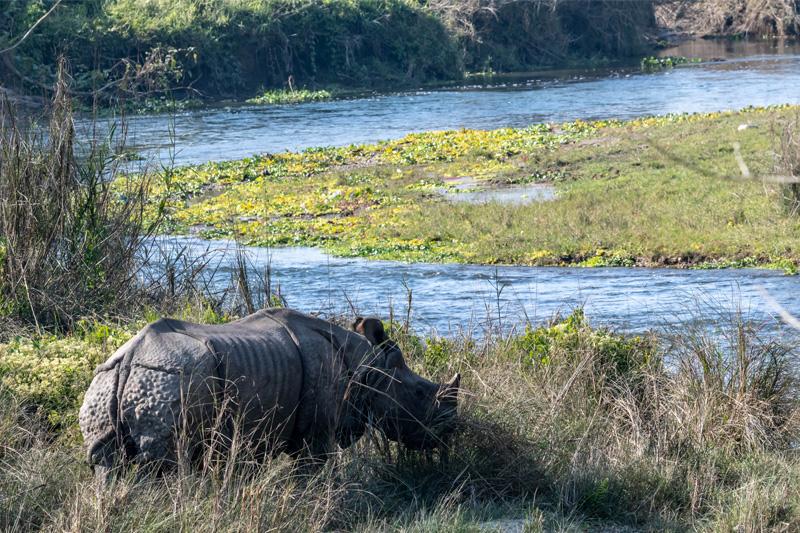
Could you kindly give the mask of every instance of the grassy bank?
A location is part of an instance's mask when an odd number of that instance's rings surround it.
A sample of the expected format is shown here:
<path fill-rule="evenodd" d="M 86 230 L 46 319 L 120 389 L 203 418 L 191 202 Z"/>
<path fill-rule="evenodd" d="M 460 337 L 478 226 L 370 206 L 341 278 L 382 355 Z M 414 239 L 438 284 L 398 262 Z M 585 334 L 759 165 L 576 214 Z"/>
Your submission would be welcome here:
<path fill-rule="evenodd" d="M 64 2 L 19 46 L 0 56 L 0 77 L 5 85 L 14 85 L 39 95 L 50 87 L 55 75 L 57 53 L 64 53 L 71 62 L 76 78 L 76 93 L 89 97 L 99 88 L 102 99 L 128 98 L 169 90 L 178 95 L 197 95 L 243 99 L 255 96 L 264 88 L 277 90 L 293 87 L 310 89 L 367 87 L 462 79 L 465 71 L 510 71 L 562 64 L 566 61 L 641 56 L 647 48 L 645 37 L 653 25 L 653 7 L 647 2 L 632 4 L 618 0 L 557 2 L 550 0 L 534 2 L 379 0 L 262 0 L 254 1 L 226 0 L 161 2 L 156 0 L 82 0 Z M 0 15 L 0 50 L 11 46 L 50 8 L 51 1 L 23 0 L 12 2 Z"/>
<path fill-rule="evenodd" d="M 797 440 L 796 350 L 735 319 L 720 337 L 685 331 L 669 337 L 627 338 L 590 327 L 580 311 L 549 326 L 531 327 L 508 336 L 421 339 L 396 326 L 393 330 L 414 369 L 437 379 L 459 370 L 465 377 L 460 432 L 448 462 L 384 446 L 379 439 L 364 438 L 356 447 L 339 453 L 321 473 L 310 478 L 294 470 L 285 458 L 269 459 L 263 464 L 247 463 L 245 451 L 236 469 L 187 469 L 149 485 L 123 480 L 113 490 L 96 497 L 75 426 L 76 411 L 95 364 L 109 355 L 136 327 L 90 326 L 69 337 L 25 337 L 0 345 L 0 527 L 5 531 L 111 530 L 298 531 L 479 531 L 479 525 L 507 520 L 526 524 L 526 531 L 640 528 L 652 530 L 788 531 L 800 526 L 800 464 L 791 446 Z"/>
<path fill-rule="evenodd" d="M 799 222 L 784 185 L 762 181 L 760 177 L 782 172 L 774 154 L 782 150 L 780 137 L 799 112 L 795 106 L 720 113 L 643 118 L 630 121 L 579 122 L 487 131 L 469 130 L 423 133 L 374 145 L 316 149 L 178 169 L 171 175 L 167 220 L 170 231 L 198 233 L 207 237 L 236 237 L 257 245 L 316 245 L 339 254 L 387 259 L 540 265 L 721 266 L 776 266 L 793 272 L 800 258 Z M 550 184 L 557 193 L 556 200 L 522 205 L 451 202 L 465 184 L 474 189 L 498 189 L 535 184 Z M 737 144 L 753 178 L 743 179 L 733 147 Z"/>

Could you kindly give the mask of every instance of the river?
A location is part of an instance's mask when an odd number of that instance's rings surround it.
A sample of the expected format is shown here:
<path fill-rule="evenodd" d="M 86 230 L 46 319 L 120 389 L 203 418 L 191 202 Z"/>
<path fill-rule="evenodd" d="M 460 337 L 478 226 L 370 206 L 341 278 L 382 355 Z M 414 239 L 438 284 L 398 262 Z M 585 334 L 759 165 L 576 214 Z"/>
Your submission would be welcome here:
<path fill-rule="evenodd" d="M 778 271 L 759 269 L 695 270 L 680 269 L 489 266 L 453 264 L 415 264 L 335 257 L 313 248 L 250 248 L 246 251 L 251 272 L 263 272 L 270 266 L 273 291 L 279 287 L 289 306 L 304 311 L 353 316 L 354 312 L 404 320 L 408 312 L 408 291 L 411 291 L 411 327 L 420 333 L 452 336 L 463 334 L 483 336 L 488 329 L 501 326 L 505 329 L 527 322 L 541 323 L 582 306 L 592 324 L 627 332 L 642 332 L 690 322 L 724 327 L 739 311 L 745 319 L 762 323 L 769 329 L 777 329 L 776 311 L 763 297 L 764 290 L 791 313 L 800 316 L 800 299 L 796 298 L 798 278 Z M 164 237 L 159 244 L 166 249 L 181 250 L 189 258 L 203 258 L 212 285 L 220 290 L 229 286 L 235 272 L 236 246 L 229 241 L 206 241 L 183 237 Z"/>
<path fill-rule="evenodd" d="M 534 123 L 567 121 L 576 119 L 629 118 L 657 114 L 712 111 L 784 103 L 800 103 L 800 46 L 769 42 L 693 41 L 676 48 L 664 50 L 661 55 L 681 55 L 706 59 L 724 59 L 652 73 L 641 73 L 636 67 L 537 72 L 490 80 L 484 84 L 370 95 L 362 98 L 279 106 L 242 106 L 216 107 L 170 115 L 137 116 L 129 119 L 128 145 L 150 160 L 155 156 L 162 163 L 180 165 L 216 160 L 238 159 L 256 154 L 299 150 L 310 147 L 367 143 L 399 137 L 411 132 L 465 128 L 521 127 Z M 91 127 L 91 120 L 83 119 L 77 126 L 85 130 Z"/>
<path fill-rule="evenodd" d="M 273 107 L 237 106 L 131 119 L 129 140 L 141 152 L 164 158 L 172 150 L 175 165 L 233 159 L 260 153 L 302 149 L 307 147 L 372 142 L 416 131 L 469 127 L 492 128 L 579 119 L 624 118 L 667 113 L 711 111 L 781 103 L 800 103 L 800 47 L 766 42 L 757 43 L 693 41 L 663 53 L 721 60 L 649 74 L 628 68 L 522 74 L 489 84 L 374 95 L 365 98 Z M 780 272 L 754 269 L 700 271 L 660 269 L 491 267 L 487 266 L 410 264 L 332 257 L 316 249 L 297 248 L 265 250 L 254 247 L 247 253 L 258 271 L 270 262 L 274 278 L 291 306 L 310 312 L 351 313 L 350 302 L 359 313 L 403 317 L 407 314 L 407 288 L 412 294 L 411 324 L 418 332 L 451 335 L 464 331 L 483 333 L 487 327 L 542 321 L 582 305 L 593 323 L 633 333 L 691 321 L 722 325 L 739 309 L 748 318 L 776 325 L 775 310 L 763 296 L 765 290 L 795 315 L 800 315 L 800 301 L 795 296 L 799 281 Z M 229 243 L 179 238 L 171 246 L 185 247 L 197 254 L 209 248 L 214 249 L 214 283 L 221 287 L 230 281 L 234 259 Z"/>

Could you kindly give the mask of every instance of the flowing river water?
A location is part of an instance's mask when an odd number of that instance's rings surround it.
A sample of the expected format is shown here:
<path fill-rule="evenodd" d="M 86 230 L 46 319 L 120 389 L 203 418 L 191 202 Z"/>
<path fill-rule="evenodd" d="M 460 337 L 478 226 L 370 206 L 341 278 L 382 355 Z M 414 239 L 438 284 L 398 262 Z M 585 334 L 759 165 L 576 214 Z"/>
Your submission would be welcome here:
<path fill-rule="evenodd" d="M 144 154 L 164 158 L 171 152 L 176 165 L 241 158 L 258 153 L 300 149 L 315 146 L 372 142 L 416 131 L 467 127 L 492 128 L 576 119 L 623 118 L 666 113 L 711 111 L 783 103 L 800 103 L 800 46 L 769 43 L 714 42 L 696 41 L 665 53 L 720 60 L 646 75 L 631 69 L 562 72 L 521 76 L 488 86 L 474 86 L 387 94 L 330 102 L 268 107 L 241 106 L 131 119 L 129 141 Z M 249 249 L 250 262 L 260 271 L 270 264 L 273 277 L 291 306 L 307 311 L 349 312 L 350 302 L 362 313 L 405 318 L 408 289 L 412 295 L 411 325 L 421 333 L 455 334 L 462 330 L 485 331 L 485 327 L 544 320 L 582 305 L 593 323 L 633 332 L 689 321 L 720 325 L 739 309 L 748 318 L 776 323 L 776 309 L 763 294 L 769 294 L 790 312 L 800 316 L 800 300 L 795 297 L 800 280 L 777 271 L 750 269 L 728 270 L 691 270 L 604 268 L 552 268 L 411 264 L 332 257 L 320 251 L 306 248 Z M 199 253 L 213 248 L 214 282 L 222 286 L 230 280 L 236 259 L 228 243 L 179 238 L 171 244 Z M 505 201 L 489 196 L 485 201 Z"/>
<path fill-rule="evenodd" d="M 216 160 L 238 159 L 256 154 L 299 150 L 310 147 L 367 143 L 398 137 L 411 132 L 465 128 L 491 129 L 509 126 L 522 127 L 535 123 L 567 121 L 577 119 L 630 118 L 657 114 L 712 111 L 784 103 L 800 103 L 800 45 L 780 45 L 768 42 L 751 43 L 695 41 L 663 53 L 708 59 L 725 59 L 646 74 L 635 68 L 601 69 L 532 73 L 478 85 L 373 95 L 361 98 L 280 106 L 243 106 L 219 107 L 170 115 L 138 116 L 129 119 L 128 144 L 149 159 L 154 154 L 163 162 L 180 165 Z M 90 121 L 83 121 L 84 128 L 92 127 Z"/>
<path fill-rule="evenodd" d="M 411 327 L 421 333 L 436 332 L 441 335 L 473 334 L 481 336 L 490 328 L 508 328 L 528 321 L 539 323 L 582 306 L 591 323 L 629 332 L 640 332 L 688 322 L 724 326 L 739 312 L 746 319 L 763 323 L 769 329 L 777 328 L 776 311 L 763 296 L 765 292 L 788 311 L 800 317 L 800 299 L 795 297 L 799 279 L 773 270 L 753 269 L 701 270 L 632 268 L 536 267 L 406 263 L 335 257 L 313 248 L 246 248 L 251 273 L 263 274 L 269 267 L 273 292 L 279 289 L 290 306 L 308 312 L 370 314 L 404 321 L 408 315 L 408 292 L 411 292 Z M 211 284 L 219 288 L 228 287 L 236 274 L 236 245 L 229 241 L 206 241 L 184 237 L 164 237 L 161 244 L 172 250 L 180 249 L 188 257 L 201 259 L 207 265 Z"/>

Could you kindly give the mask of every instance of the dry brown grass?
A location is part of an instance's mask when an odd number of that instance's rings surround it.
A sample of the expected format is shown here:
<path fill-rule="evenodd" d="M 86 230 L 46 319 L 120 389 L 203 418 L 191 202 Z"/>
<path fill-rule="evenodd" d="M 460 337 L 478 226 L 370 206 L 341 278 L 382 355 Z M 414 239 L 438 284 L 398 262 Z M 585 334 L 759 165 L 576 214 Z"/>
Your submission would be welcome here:
<path fill-rule="evenodd" d="M 656 2 L 656 17 L 660 26 L 702 36 L 720 36 L 743 35 L 753 37 L 771 36 L 778 37 L 797 35 L 800 31 L 800 5 L 794 0 L 668 0 Z"/>

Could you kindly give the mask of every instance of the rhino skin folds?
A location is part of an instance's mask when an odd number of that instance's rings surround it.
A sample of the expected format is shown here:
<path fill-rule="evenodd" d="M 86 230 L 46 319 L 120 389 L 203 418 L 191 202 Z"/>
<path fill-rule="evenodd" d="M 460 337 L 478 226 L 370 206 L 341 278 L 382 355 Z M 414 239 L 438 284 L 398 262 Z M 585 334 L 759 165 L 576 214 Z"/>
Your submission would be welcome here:
<path fill-rule="evenodd" d="M 397 345 L 387 337 L 380 319 L 357 318 L 353 331 L 289 309 L 266 309 L 226 325 L 201 325 L 165 318 L 146 326 L 97 369 L 80 410 L 79 420 L 89 461 L 99 476 L 107 477 L 113 466 L 129 462 L 167 467 L 176 462 L 178 448 L 197 454 L 209 443 L 225 447 L 236 435 L 259 453 L 284 451 L 323 460 L 338 444 L 344 448 L 362 436 L 368 423 L 377 427 L 389 437 L 417 450 L 441 445 L 451 431 L 457 408 L 459 376 L 440 386 L 410 371 Z"/>

